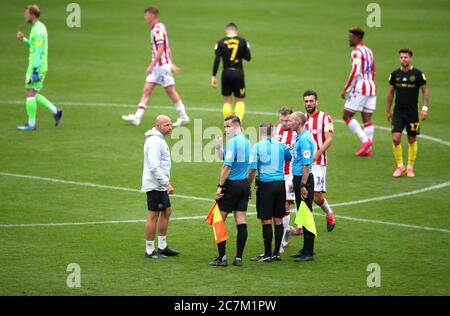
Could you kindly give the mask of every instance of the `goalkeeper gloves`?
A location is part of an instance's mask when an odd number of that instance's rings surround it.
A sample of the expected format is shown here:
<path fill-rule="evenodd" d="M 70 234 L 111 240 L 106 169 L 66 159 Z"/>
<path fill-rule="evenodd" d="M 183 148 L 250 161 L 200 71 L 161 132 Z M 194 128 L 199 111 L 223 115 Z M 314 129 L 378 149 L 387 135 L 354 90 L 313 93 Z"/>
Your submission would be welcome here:
<path fill-rule="evenodd" d="M 39 68 L 35 67 L 34 66 L 31 78 L 31 82 L 39 82 L 41 79 L 40 75 L 39 77 L 38 69 Z"/>

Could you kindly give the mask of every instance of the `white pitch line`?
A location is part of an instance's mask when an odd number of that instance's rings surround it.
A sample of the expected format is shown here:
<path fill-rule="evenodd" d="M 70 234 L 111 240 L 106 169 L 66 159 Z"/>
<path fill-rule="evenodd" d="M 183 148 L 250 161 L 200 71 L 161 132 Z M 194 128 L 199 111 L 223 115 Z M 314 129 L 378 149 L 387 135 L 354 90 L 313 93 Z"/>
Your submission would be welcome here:
<path fill-rule="evenodd" d="M 356 218 L 345 216 L 335 216 L 336 218 L 349 220 L 354 221 L 371 223 L 387 225 L 395 226 L 400 227 L 416 229 L 430 231 L 435 231 L 439 232 L 450 233 L 450 230 L 444 229 L 435 228 L 423 226 L 413 225 L 409 224 L 405 224 L 393 222 L 377 220 L 372 220 L 360 218 Z"/>
<path fill-rule="evenodd" d="M 104 189 L 118 190 L 122 191 L 142 193 L 142 191 L 135 189 L 124 187 L 104 185 L 88 182 L 80 182 L 68 180 L 64 180 L 52 178 L 36 176 L 16 174 L 10 173 L 0 172 L 0 176 L 6 176 L 22 178 L 37 180 L 46 181 L 56 183 L 69 184 L 81 186 L 92 187 Z M 213 199 L 198 197 L 175 194 L 172 196 L 175 197 L 193 200 L 206 201 L 212 202 Z"/>
<path fill-rule="evenodd" d="M 18 174 L 0 172 L 0 176 L 6 176 L 45 181 L 54 183 L 58 183 L 107 189 L 125 191 L 130 192 L 141 193 L 140 190 L 123 187 L 103 185 L 89 182 L 81 182 L 43 177 Z M 333 204 L 334 207 L 350 205 L 360 204 L 412 195 L 439 189 L 444 188 L 450 185 L 450 182 L 447 182 L 429 187 L 407 192 L 385 196 Z M 0 228 L 29 227 L 43 227 L 62 226 L 85 225 L 108 224 L 137 223 L 145 222 L 145 220 L 124 220 L 122 221 L 110 221 L 88 222 L 59 223 L 27 224 L 0 224 Z M 393 226 L 432 231 L 444 232 L 449 233 L 450 231 L 445 229 L 405 224 L 385 221 L 365 219 L 345 216 L 335 216 L 338 218 L 355 221 L 389 225 Z M 172 195 L 175 197 L 196 200 L 212 202 L 212 199 L 183 195 Z M 204 218 L 206 216 L 191 216 L 189 217 L 176 217 L 170 219 L 172 220 L 187 220 Z M 248 212 L 247 215 L 254 215 L 254 212 Z M 313 214 L 316 216 L 323 216 L 323 214 Z M 255 207 L 255 205 L 249 204 L 249 206 Z"/>
<path fill-rule="evenodd" d="M 450 186 L 450 180 L 449 182 L 445 182 L 440 184 L 424 188 L 412 191 L 399 193 L 397 194 L 382 196 L 371 198 L 359 200 L 340 203 L 336 203 L 332 205 L 333 207 L 344 206 L 359 204 L 390 199 L 417 194 L 443 188 Z"/>
<path fill-rule="evenodd" d="M 72 106 L 104 107 L 123 108 L 135 108 L 137 105 L 128 104 L 106 103 L 84 102 L 56 102 L 56 104 Z M 444 145 L 450 147 L 450 142 L 434 137 L 421 134 L 418 137 Z M 192 111 L 209 112 L 222 112 L 222 110 L 220 109 L 205 107 L 206 108 L 194 107 L 188 107 L 188 110 Z M 277 113 L 276 112 L 254 111 L 247 110 L 246 113 L 248 114 L 259 115 L 272 116 L 276 117 Z M 25 101 L 0 100 L 0 104 L 23 104 Z M 174 110 L 174 106 L 152 105 L 150 106 L 152 107 L 164 109 Z M 374 127 L 377 129 L 391 132 L 391 130 L 389 127 L 375 125 Z M 345 122 L 342 120 L 336 119 L 332 121 L 344 124 Z"/>
<path fill-rule="evenodd" d="M 0 224 L 0 228 L 15 228 L 38 227 L 49 227 L 72 226 L 91 225 L 114 224 L 139 223 L 143 223 L 147 220 L 123 220 L 121 221 L 107 221 L 85 222 L 77 222 L 55 223 L 31 224 Z M 450 233 L 450 231 L 446 229 L 442 229 L 430 227 L 407 224 L 377 220 L 373 220 L 369 219 L 359 218 L 344 216 L 336 216 L 336 218 L 348 220 L 353 221 L 387 225 L 399 227 L 407 228 L 430 231 L 434 231 L 446 233 Z M 170 219 L 170 221 L 179 220 L 184 220 L 205 219 L 206 216 L 192 216 L 188 217 L 175 217 Z M 247 215 L 255 215 L 255 212 L 248 212 Z M 323 214 L 315 214 L 313 215 L 323 217 Z"/>

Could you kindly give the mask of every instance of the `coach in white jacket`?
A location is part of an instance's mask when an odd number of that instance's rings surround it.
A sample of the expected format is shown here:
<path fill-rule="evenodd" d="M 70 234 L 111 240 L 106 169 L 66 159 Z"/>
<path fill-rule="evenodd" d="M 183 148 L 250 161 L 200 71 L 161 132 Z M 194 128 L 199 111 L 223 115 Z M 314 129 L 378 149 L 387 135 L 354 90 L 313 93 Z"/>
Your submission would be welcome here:
<path fill-rule="evenodd" d="M 169 148 L 165 140 L 165 136 L 170 134 L 172 129 L 172 123 L 169 117 L 160 114 L 156 119 L 155 123 L 155 127 L 145 133 L 146 139 L 144 146 L 144 166 L 142 180 L 142 191 L 147 193 L 148 217 L 145 228 L 146 236 L 146 251 L 145 255 L 147 258 L 158 259 L 174 256 L 179 254 L 179 252 L 168 247 L 166 240 L 167 231 L 169 219 L 172 212 L 169 195 L 175 191 L 170 183 L 170 177 L 171 161 Z M 158 250 L 155 249 L 155 236 L 156 228 L 158 231 Z"/>

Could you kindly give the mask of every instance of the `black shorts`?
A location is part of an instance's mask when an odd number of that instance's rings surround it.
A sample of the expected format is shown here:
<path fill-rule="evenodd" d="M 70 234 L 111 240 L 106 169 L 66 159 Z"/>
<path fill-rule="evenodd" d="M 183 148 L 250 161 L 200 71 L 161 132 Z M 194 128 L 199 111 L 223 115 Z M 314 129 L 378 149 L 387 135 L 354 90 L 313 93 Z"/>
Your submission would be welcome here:
<path fill-rule="evenodd" d="M 394 112 L 392 119 L 392 130 L 393 134 L 395 132 L 402 133 L 404 128 L 406 127 L 408 137 L 409 136 L 415 136 L 420 134 L 420 125 L 419 120 L 418 113 L 414 114 L 402 114 Z"/>
<path fill-rule="evenodd" d="M 221 211 L 230 213 L 234 211 L 247 211 L 250 191 L 250 186 L 247 179 L 242 180 L 237 180 L 233 181 L 227 180 L 226 181 L 223 186 L 222 191 L 224 195 L 218 202 L 219 207 Z"/>
<path fill-rule="evenodd" d="M 171 207 L 169 195 L 168 195 L 167 191 L 159 191 L 154 190 L 146 192 L 147 196 L 147 200 L 148 210 L 153 212 L 166 211 L 166 209 Z"/>
<path fill-rule="evenodd" d="M 259 181 L 256 193 L 256 202 L 257 218 L 263 220 L 268 220 L 274 218 L 272 217 L 283 218 L 285 215 L 285 210 L 286 194 L 285 181 L 281 179 L 280 181 L 266 182 Z"/>
<path fill-rule="evenodd" d="M 295 176 L 293 177 L 293 181 L 295 196 L 297 210 L 299 209 L 301 201 L 305 201 L 309 209 L 312 211 L 312 206 L 314 191 L 314 177 L 312 173 L 310 173 L 306 183 L 306 187 L 308 194 L 307 198 L 303 200 L 301 197 L 301 176 Z"/>
<path fill-rule="evenodd" d="M 223 70 L 222 75 L 222 96 L 231 96 L 232 94 L 236 97 L 241 98 L 245 98 L 245 86 L 244 75 L 243 70 L 236 68 L 228 68 Z"/>

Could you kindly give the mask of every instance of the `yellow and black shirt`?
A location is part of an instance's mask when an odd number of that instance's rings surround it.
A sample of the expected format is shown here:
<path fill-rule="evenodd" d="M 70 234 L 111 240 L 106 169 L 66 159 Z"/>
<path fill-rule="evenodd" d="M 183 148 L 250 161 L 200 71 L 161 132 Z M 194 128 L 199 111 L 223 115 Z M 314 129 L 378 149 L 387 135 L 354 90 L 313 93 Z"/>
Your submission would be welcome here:
<path fill-rule="evenodd" d="M 227 37 L 223 38 L 216 43 L 215 48 L 215 58 L 213 68 L 213 75 L 215 76 L 217 73 L 221 57 L 223 61 L 223 65 L 224 69 L 230 68 L 243 69 L 242 62 L 243 58 L 248 61 L 251 61 L 250 46 L 244 38 L 237 36 L 232 37 Z"/>

